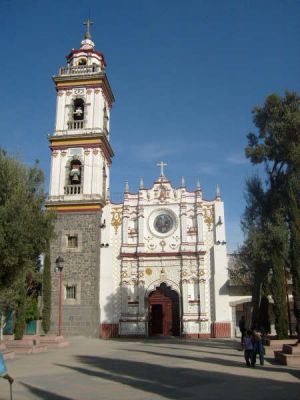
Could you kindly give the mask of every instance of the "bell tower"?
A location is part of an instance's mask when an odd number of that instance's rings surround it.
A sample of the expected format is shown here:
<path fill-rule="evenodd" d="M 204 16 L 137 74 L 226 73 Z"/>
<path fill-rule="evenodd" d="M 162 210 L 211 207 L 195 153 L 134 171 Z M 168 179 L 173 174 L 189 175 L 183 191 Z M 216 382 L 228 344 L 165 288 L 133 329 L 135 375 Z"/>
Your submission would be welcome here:
<path fill-rule="evenodd" d="M 49 206 L 55 206 L 55 210 L 64 211 L 83 209 L 100 209 L 104 203 L 109 182 L 109 169 L 113 152 L 109 142 L 110 112 L 114 97 L 105 72 L 106 63 L 103 54 L 95 50 L 95 45 L 91 39 L 90 30 L 91 21 L 87 20 L 87 31 L 79 49 L 72 49 L 67 57 L 67 66 L 61 67 L 58 74 L 53 79 L 56 87 L 57 97 L 55 133 L 49 136 L 50 146 L 52 153 L 50 190 L 49 197 Z"/>
<path fill-rule="evenodd" d="M 67 65 L 60 68 L 58 74 L 53 77 L 57 94 L 55 130 L 49 137 L 51 153 L 51 167 L 50 184 L 47 208 L 56 211 L 56 237 L 51 244 L 51 261 L 55 266 L 55 260 L 60 256 L 64 258 L 62 300 L 62 333 L 66 335 L 75 335 L 80 325 L 80 333 L 89 336 L 98 336 L 99 328 L 99 286 L 100 232 L 102 209 L 105 205 L 106 195 L 109 190 L 109 171 L 113 152 L 109 142 L 110 132 L 110 112 L 114 98 L 106 73 L 106 62 L 103 54 L 95 49 L 95 45 L 91 38 L 90 29 L 92 22 L 88 19 L 85 23 L 87 29 L 79 49 L 72 49 L 67 56 Z M 56 332 L 59 297 L 59 289 L 56 275 L 52 272 L 52 331 Z"/>

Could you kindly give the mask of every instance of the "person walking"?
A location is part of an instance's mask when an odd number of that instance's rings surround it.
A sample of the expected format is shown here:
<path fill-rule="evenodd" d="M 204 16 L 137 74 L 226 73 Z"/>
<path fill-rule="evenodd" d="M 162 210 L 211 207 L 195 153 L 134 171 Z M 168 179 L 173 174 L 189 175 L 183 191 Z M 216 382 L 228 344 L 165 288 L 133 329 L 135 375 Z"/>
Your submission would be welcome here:
<path fill-rule="evenodd" d="M 244 337 L 246 333 L 246 325 L 245 316 L 241 316 L 240 320 L 239 321 L 239 327 L 241 334 L 241 344 L 243 347 L 243 343 Z"/>
<path fill-rule="evenodd" d="M 246 333 L 246 334 L 243 339 L 244 355 L 247 367 L 248 366 L 254 366 L 252 365 L 253 359 L 253 350 L 252 331 L 250 330 L 249 329 Z"/>
<path fill-rule="evenodd" d="M 263 334 L 262 330 L 259 329 L 257 325 L 256 325 L 254 329 L 252 334 L 253 346 L 253 356 L 252 363 L 254 367 L 256 363 L 256 357 L 257 353 L 259 355 L 260 365 L 263 366 L 264 364 L 264 351 L 263 338 Z"/>
<path fill-rule="evenodd" d="M 14 381 L 14 379 L 8 374 L 4 358 L 2 352 L 0 352 L 0 377 L 1 377 L 9 381 L 10 387 L 10 396 L 11 400 L 12 400 L 12 385 Z"/>

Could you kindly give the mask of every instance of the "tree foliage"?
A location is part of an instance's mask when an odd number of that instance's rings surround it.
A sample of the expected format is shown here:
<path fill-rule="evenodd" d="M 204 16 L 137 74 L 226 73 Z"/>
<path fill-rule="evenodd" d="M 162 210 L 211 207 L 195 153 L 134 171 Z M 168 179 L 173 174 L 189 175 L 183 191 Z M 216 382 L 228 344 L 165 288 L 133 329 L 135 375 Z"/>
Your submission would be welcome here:
<path fill-rule="evenodd" d="M 293 276 L 294 288 L 295 311 L 299 327 L 300 301 L 299 283 L 300 269 L 300 240 L 299 229 L 300 209 L 299 195 L 300 163 L 300 98 L 296 93 L 286 92 L 284 98 L 274 94 L 267 97 L 263 106 L 258 106 L 253 109 L 254 123 L 258 130 L 258 134 L 252 133 L 248 134 L 248 145 L 245 150 L 246 154 L 253 164 L 264 164 L 266 173 L 266 180 L 264 185 L 258 177 L 252 178 L 247 184 L 247 205 L 242 220 L 242 226 L 246 234 L 246 239 L 242 251 L 246 255 L 250 254 L 249 261 L 253 271 L 253 295 L 254 311 L 258 312 L 263 286 L 269 281 L 269 289 L 274 301 L 275 325 L 278 336 L 283 337 L 287 335 L 287 313 L 285 297 L 285 269 L 290 267 Z M 298 189 L 298 195 L 291 196 Z"/>
<path fill-rule="evenodd" d="M 51 307 L 51 267 L 50 252 L 49 243 L 45 254 L 44 266 L 43 277 L 43 301 L 42 322 L 42 326 L 45 333 L 48 333 L 50 329 Z"/>
<path fill-rule="evenodd" d="M 20 294 L 31 295 L 33 300 L 37 296 L 38 284 L 36 269 L 39 255 L 45 251 L 47 242 L 53 233 L 53 216 L 44 210 L 45 193 L 43 189 L 44 177 L 36 162 L 34 167 L 28 168 L 18 160 L 10 156 L 0 148 L 0 268 L 0 304 L 4 307 L 12 306 L 16 312 L 18 332 L 22 332 L 23 322 L 25 315 L 25 302 L 23 297 L 20 301 Z"/>

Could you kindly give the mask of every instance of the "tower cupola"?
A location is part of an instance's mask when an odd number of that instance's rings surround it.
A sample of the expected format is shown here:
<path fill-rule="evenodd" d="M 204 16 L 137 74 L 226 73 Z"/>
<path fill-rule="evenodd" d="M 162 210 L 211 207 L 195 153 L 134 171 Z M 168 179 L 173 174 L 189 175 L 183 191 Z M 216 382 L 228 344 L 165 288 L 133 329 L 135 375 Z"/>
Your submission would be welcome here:
<path fill-rule="evenodd" d="M 87 30 L 84 38 L 81 42 L 81 45 L 79 49 L 72 49 L 67 57 L 68 66 L 74 68 L 79 66 L 78 70 L 83 72 L 87 69 L 91 69 L 92 72 L 102 71 L 105 69 L 106 63 L 103 54 L 95 49 L 95 43 L 92 41 L 90 31 L 90 26 L 93 22 L 88 19 L 85 23 L 87 26 Z"/>

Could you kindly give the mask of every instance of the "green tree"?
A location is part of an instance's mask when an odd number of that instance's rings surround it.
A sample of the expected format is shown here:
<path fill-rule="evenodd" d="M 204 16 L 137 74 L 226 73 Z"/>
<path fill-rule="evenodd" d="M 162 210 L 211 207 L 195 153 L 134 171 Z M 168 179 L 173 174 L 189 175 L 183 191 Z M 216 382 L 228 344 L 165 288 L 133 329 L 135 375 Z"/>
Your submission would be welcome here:
<path fill-rule="evenodd" d="M 0 302 L 6 306 L 12 305 L 15 310 L 18 329 L 18 337 L 23 336 L 19 333 L 24 330 L 23 317 L 25 318 L 24 303 L 24 298 L 19 296 L 25 292 L 25 298 L 35 280 L 34 276 L 40 254 L 45 252 L 47 242 L 53 233 L 53 215 L 45 211 L 44 206 L 45 196 L 43 188 L 44 179 L 42 171 L 38 168 L 38 164 L 31 168 L 26 167 L 18 160 L 10 156 L 0 148 L 0 268 Z M 10 298 L 3 300 L 8 292 Z"/>
<path fill-rule="evenodd" d="M 44 263 L 43 280 L 43 299 L 42 322 L 42 326 L 45 333 L 48 333 L 50 329 L 51 307 L 51 266 L 50 253 L 49 242 L 47 248 L 45 255 Z"/>
<path fill-rule="evenodd" d="M 297 323 L 297 330 L 299 338 L 300 336 L 300 222 L 299 209 L 300 189 L 296 190 L 297 186 L 298 186 L 296 182 L 293 186 L 292 181 L 289 190 L 289 210 L 290 238 L 290 268 L 292 276 L 294 289 L 293 293 L 294 299 L 294 311 Z"/>
<path fill-rule="evenodd" d="M 21 280 L 20 282 L 19 289 L 17 297 L 17 306 L 15 310 L 15 339 L 18 340 L 22 340 L 26 325 L 26 295 L 25 282 Z"/>
<path fill-rule="evenodd" d="M 271 256 L 270 263 L 272 270 L 272 281 L 273 295 L 275 302 L 275 313 L 277 321 L 277 328 L 282 336 L 286 330 L 286 325 L 283 308 L 284 284 L 285 269 L 288 263 L 293 276 L 295 308 L 295 313 L 299 324 L 300 305 L 299 280 L 300 271 L 299 256 L 299 237 L 297 227 L 300 218 L 299 195 L 294 202 L 291 194 L 299 182 L 300 176 L 300 98 L 296 93 L 286 92 L 284 98 L 274 94 L 267 97 L 263 106 L 254 107 L 254 122 L 258 130 L 258 134 L 252 133 L 248 134 L 248 145 L 246 149 L 246 156 L 250 158 L 253 164 L 264 164 L 266 172 L 266 188 L 267 204 L 269 204 L 267 233 L 272 241 L 269 249 Z M 276 307 L 281 307 L 283 312 L 279 316 Z M 290 248 L 290 257 L 286 257 L 288 244 Z M 287 227 L 290 229 L 287 235 Z"/>

